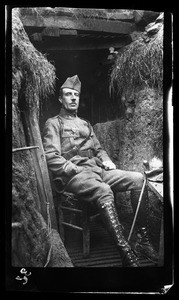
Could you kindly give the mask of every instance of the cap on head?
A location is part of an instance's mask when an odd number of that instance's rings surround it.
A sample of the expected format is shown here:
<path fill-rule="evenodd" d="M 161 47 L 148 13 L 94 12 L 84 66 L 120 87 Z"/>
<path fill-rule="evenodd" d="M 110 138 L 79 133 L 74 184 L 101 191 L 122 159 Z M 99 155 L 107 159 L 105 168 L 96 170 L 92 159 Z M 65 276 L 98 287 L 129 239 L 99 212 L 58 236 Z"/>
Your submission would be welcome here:
<path fill-rule="evenodd" d="M 81 83 L 78 77 L 78 75 L 74 75 L 73 77 L 68 77 L 61 87 L 61 89 L 64 88 L 69 88 L 77 90 L 79 93 L 81 90 Z"/>

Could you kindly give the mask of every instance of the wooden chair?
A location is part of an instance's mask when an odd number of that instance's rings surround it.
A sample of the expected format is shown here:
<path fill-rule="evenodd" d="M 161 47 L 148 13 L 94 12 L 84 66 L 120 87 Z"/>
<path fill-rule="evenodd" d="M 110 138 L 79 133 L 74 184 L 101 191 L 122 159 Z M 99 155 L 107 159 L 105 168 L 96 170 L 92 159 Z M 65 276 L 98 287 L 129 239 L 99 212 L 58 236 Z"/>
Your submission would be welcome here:
<path fill-rule="evenodd" d="M 93 213 L 92 210 L 90 203 L 85 202 L 79 199 L 73 195 L 74 194 L 63 192 L 65 193 L 56 193 L 56 205 L 59 229 L 59 233 L 64 243 L 65 241 L 65 236 L 64 231 L 66 226 L 67 227 L 74 229 L 72 230 L 77 230 L 82 232 L 83 246 L 83 257 L 85 258 L 89 257 L 90 251 L 90 224 L 95 218 L 99 216 L 99 213 Z"/>
<path fill-rule="evenodd" d="M 90 224 L 93 220 L 99 216 L 99 213 L 95 213 L 93 212 L 91 204 L 77 198 L 74 194 L 65 192 L 60 192 L 57 188 L 55 183 L 53 180 L 50 170 L 49 170 L 49 177 L 51 185 L 55 208 L 58 228 L 59 233 L 62 240 L 65 244 L 65 226 L 82 232 L 83 248 L 83 257 L 85 258 L 89 257 L 90 251 Z"/>
<path fill-rule="evenodd" d="M 99 214 L 94 213 L 91 208 L 91 204 L 79 199 L 72 194 L 65 192 L 61 193 L 57 191 L 54 187 L 53 183 L 51 181 L 52 185 L 53 196 L 55 201 L 54 202 L 57 214 L 58 227 L 61 238 L 65 243 L 65 236 L 64 232 L 66 226 L 75 230 L 81 231 L 82 235 L 83 245 L 83 257 L 85 258 L 89 257 L 90 253 L 90 224 L 95 218 L 99 216 Z M 162 219 L 161 226 L 160 240 L 159 261 L 159 265 L 163 265 L 163 217 Z M 135 225 L 135 223 L 138 211 L 137 209 L 136 211 L 130 231 L 128 238 L 129 241 Z M 148 179 L 150 173 L 145 172 L 146 178 L 149 188 L 152 188 L 152 183 L 149 182 Z M 163 199 L 163 196 L 159 197 Z M 138 205 L 140 206 L 140 200 Z M 156 186 L 155 191 L 156 193 Z"/>

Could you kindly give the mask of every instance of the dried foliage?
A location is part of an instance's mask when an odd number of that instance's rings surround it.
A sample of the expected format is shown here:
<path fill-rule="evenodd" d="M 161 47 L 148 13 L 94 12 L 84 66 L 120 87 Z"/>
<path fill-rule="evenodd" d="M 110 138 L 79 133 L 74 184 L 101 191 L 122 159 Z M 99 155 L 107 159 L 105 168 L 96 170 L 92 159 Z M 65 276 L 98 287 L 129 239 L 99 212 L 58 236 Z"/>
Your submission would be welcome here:
<path fill-rule="evenodd" d="M 21 90 L 25 95 L 25 99 L 29 107 L 39 107 L 38 98 L 46 98 L 50 94 L 54 92 L 54 85 L 56 77 L 55 72 L 55 67 L 51 63 L 47 61 L 47 58 L 34 48 L 27 35 L 25 31 L 22 23 L 20 19 L 20 12 L 18 8 L 14 8 L 12 12 L 12 77 L 13 89 Z"/>
<path fill-rule="evenodd" d="M 112 90 L 116 89 L 120 95 L 132 95 L 135 91 L 145 87 L 158 89 L 159 92 L 162 91 L 163 79 L 163 27 L 161 23 L 160 28 L 156 35 L 151 38 L 146 37 L 146 35 L 141 36 L 136 40 L 122 49 L 122 50 L 118 55 L 112 69 L 110 81 L 110 89 Z"/>
<path fill-rule="evenodd" d="M 36 174 L 34 167 L 34 157 L 32 151 L 18 151 L 13 154 L 12 161 L 12 200 L 11 198 L 12 205 L 11 214 L 13 223 L 20 223 L 21 226 L 12 230 L 11 257 L 12 258 L 11 262 L 14 267 L 22 267 L 26 266 L 31 267 L 44 267 L 48 261 L 48 254 L 51 253 L 48 267 L 72 267 L 72 263 L 69 257 L 57 231 L 54 228 L 49 236 L 49 228 L 42 215 L 41 211 L 42 207 L 42 203 L 40 200 Z M 12 142 L 13 148 L 17 148 L 26 146 L 26 142 L 23 124 L 17 103 L 13 98 L 12 107 Z"/>

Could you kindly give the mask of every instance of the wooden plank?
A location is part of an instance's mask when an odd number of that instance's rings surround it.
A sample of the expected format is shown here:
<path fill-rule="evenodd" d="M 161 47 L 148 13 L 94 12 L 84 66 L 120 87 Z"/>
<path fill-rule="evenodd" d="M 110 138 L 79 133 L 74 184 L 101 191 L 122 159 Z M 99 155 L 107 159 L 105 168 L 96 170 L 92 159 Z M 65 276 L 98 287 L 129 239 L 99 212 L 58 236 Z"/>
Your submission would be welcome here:
<path fill-rule="evenodd" d="M 160 238 L 159 251 L 159 255 L 158 266 L 161 267 L 164 265 L 164 229 L 163 218 L 163 214 L 162 216 L 161 225 L 160 234 Z"/>
<path fill-rule="evenodd" d="M 68 227 L 82 231 L 84 229 L 80 227 L 66 222 L 62 222 L 60 223 Z"/>
<path fill-rule="evenodd" d="M 38 195 L 38 199 L 35 199 L 38 206 L 38 208 L 45 220 L 47 221 L 47 214 L 46 207 L 44 204 L 46 197 L 44 193 L 43 184 L 41 176 L 41 172 L 39 166 L 37 156 L 35 152 L 40 150 L 39 149 L 39 147 L 37 151 L 37 149 L 32 149 L 31 151 L 33 164 L 36 176 L 37 185 Z M 24 113 L 23 117 L 24 127 L 25 127 L 24 129 L 25 131 L 27 136 L 26 136 L 28 144 L 34 145 L 34 140 L 32 135 L 31 128 L 28 116 Z"/>
<path fill-rule="evenodd" d="M 57 27 L 47 27 L 41 32 L 36 32 L 32 34 L 31 35 L 31 39 L 33 39 L 35 41 L 42 41 L 44 40 L 44 36 L 54 37 L 67 36 L 77 36 L 77 30 L 75 30 L 69 29 L 71 30 L 65 29 L 61 29 Z M 27 29 L 27 33 L 28 31 L 29 26 Z"/>
<path fill-rule="evenodd" d="M 56 217 L 53 199 L 49 176 L 46 162 L 45 155 L 43 148 L 40 131 L 36 114 L 36 112 L 32 110 L 30 114 L 25 113 L 26 126 L 27 124 L 29 139 L 31 144 L 39 147 L 38 151 L 37 149 L 31 150 L 34 154 L 34 166 L 36 174 L 38 191 L 39 192 L 39 196 L 41 203 L 41 212 L 46 222 L 48 221 L 47 208 L 47 203 L 49 203 L 49 209 L 51 221 L 51 224 L 52 228 L 57 229 L 57 226 Z"/>
<path fill-rule="evenodd" d="M 61 42 L 61 39 L 55 43 L 53 40 L 48 39 L 48 41 L 39 42 L 35 41 L 33 43 L 36 48 L 40 50 L 48 51 L 52 51 L 71 50 L 92 50 L 105 49 L 109 49 L 109 47 L 113 47 L 118 49 L 123 47 L 127 45 L 131 40 L 127 39 L 119 41 L 112 40 L 108 41 L 102 40 L 98 41 L 98 40 L 85 41 L 85 39 L 82 41 L 76 40 L 70 41 L 70 40 Z"/>
<path fill-rule="evenodd" d="M 133 20 L 134 18 L 134 12 L 136 11 L 129 9 L 114 9 L 84 8 L 78 8 L 58 7 L 53 8 L 49 7 L 43 7 L 43 9 L 39 8 L 35 10 L 39 12 L 39 17 L 45 17 L 48 15 L 55 16 L 53 15 L 62 16 L 67 16 L 71 17 L 74 16 L 77 18 L 81 17 L 88 18 L 93 18 L 123 20 Z M 23 17 L 25 14 L 34 15 L 33 9 L 29 8 L 21 8 L 21 13 Z"/>
<path fill-rule="evenodd" d="M 148 185 L 151 189 L 159 198 L 163 203 L 163 183 L 159 183 L 150 181 L 148 179 Z"/>
<path fill-rule="evenodd" d="M 117 251 L 113 244 L 109 246 L 107 243 L 110 241 L 108 239 L 104 239 L 103 242 L 104 243 L 97 246 L 92 244 L 91 248 L 91 252 L 90 257 L 93 258 L 95 256 L 101 254 L 99 255 L 105 256 L 109 256 L 110 254 L 115 255 L 116 251 Z M 70 246 L 68 250 L 70 254 L 71 251 L 76 257 L 82 256 L 80 255 L 82 254 L 78 251 L 83 249 L 82 248 L 80 242 L 78 246 L 76 245 L 77 243 L 77 241 L 75 245 L 75 243 L 71 245 Z M 107 244 L 104 244 L 105 243 Z"/>
<path fill-rule="evenodd" d="M 72 207 L 67 207 L 60 205 L 60 208 L 66 210 L 73 212 L 80 213 L 82 213 L 82 210 L 71 208 Z"/>
<path fill-rule="evenodd" d="M 142 19 L 144 14 L 144 10 L 134 10 L 134 11 L 133 15 L 134 13 L 135 22 L 137 23 Z"/>
<path fill-rule="evenodd" d="M 83 238 L 83 257 L 86 258 L 89 256 L 90 250 L 90 226 L 89 211 L 89 207 L 86 203 L 83 208 L 82 220 L 82 224 L 83 232 L 82 230 Z"/>
<path fill-rule="evenodd" d="M 22 19 L 22 22 L 24 26 L 47 27 L 56 27 L 62 29 L 82 30 L 89 31 L 93 31 L 106 32 L 124 34 L 129 34 L 133 31 L 135 30 L 135 24 L 133 23 L 115 20 L 111 20 L 92 18 L 79 18 L 54 15 L 56 16 L 45 16 L 40 18 L 40 17 L 33 15 L 24 15 Z"/>
<path fill-rule="evenodd" d="M 41 35 L 44 36 L 51 36 L 60 37 L 61 35 L 65 35 L 70 36 L 68 35 L 76 36 L 77 34 L 77 30 L 69 29 L 71 30 L 65 29 L 61 29 L 57 27 L 47 27 L 42 31 Z"/>

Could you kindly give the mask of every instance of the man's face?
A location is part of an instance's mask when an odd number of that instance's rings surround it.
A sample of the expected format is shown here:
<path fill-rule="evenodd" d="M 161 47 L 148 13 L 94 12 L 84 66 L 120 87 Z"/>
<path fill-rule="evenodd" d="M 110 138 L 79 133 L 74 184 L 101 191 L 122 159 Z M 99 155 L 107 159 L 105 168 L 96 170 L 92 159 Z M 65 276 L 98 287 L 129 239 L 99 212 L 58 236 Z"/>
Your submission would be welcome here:
<path fill-rule="evenodd" d="M 77 111 L 77 110 L 79 106 L 79 99 L 80 93 L 77 91 L 73 89 L 67 88 L 63 88 L 62 91 L 62 95 L 59 99 L 59 100 L 62 104 L 64 108 L 68 111 L 73 112 Z"/>

